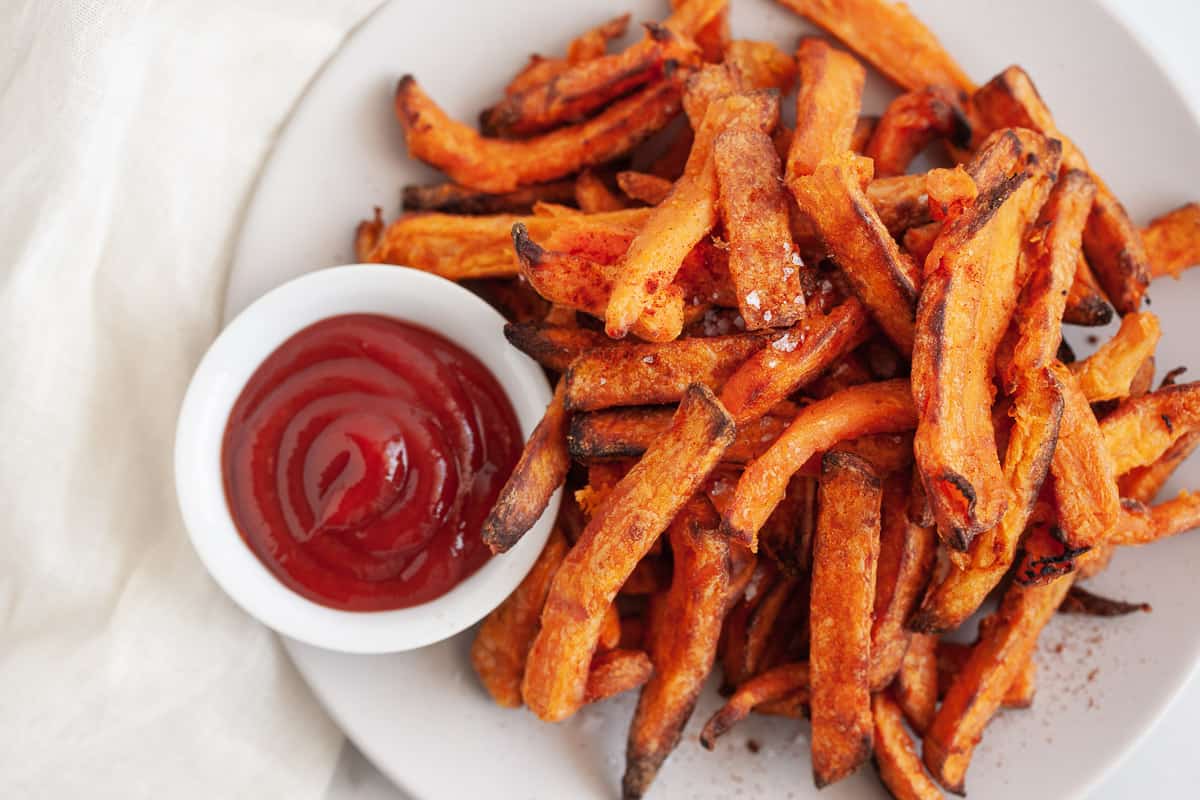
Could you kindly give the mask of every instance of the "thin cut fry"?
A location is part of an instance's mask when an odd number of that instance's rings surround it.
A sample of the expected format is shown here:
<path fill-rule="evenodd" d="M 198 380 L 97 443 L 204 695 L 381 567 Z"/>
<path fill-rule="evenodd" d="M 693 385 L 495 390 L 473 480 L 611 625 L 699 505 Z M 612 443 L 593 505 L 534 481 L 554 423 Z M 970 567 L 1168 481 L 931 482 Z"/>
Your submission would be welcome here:
<path fill-rule="evenodd" d="M 937 637 L 929 634 L 915 633 L 912 638 L 896 680 L 896 698 L 911 726 L 918 734 L 924 734 L 932 723 L 936 710 L 938 698 Z"/>
<path fill-rule="evenodd" d="M 572 65 L 603 56 L 607 49 L 608 42 L 625 35 L 631 15 L 624 14 L 587 31 L 574 39 L 568 46 L 566 58 L 548 58 L 537 55 L 532 56 L 529 62 L 509 83 L 504 90 L 506 95 L 512 94 L 526 90 L 531 87 L 548 81 Z"/>
<path fill-rule="evenodd" d="M 920 418 L 915 443 L 916 458 L 943 541 L 956 550 L 965 550 L 974 536 L 997 525 L 1010 499 L 996 449 L 991 417 L 993 358 L 1017 301 L 1017 269 L 1023 234 L 1045 201 L 1058 170 L 1058 144 L 1030 131 L 1011 130 L 995 135 L 967 170 L 979 188 L 979 198 L 957 218 L 947 220 L 925 264 L 925 283 L 918 310 L 912 372 L 913 392 Z"/>
<path fill-rule="evenodd" d="M 570 363 L 582 353 L 595 347 L 606 346 L 612 344 L 603 334 L 579 328 L 532 323 L 510 323 L 505 325 L 504 334 L 509 343 L 545 367 L 555 372 L 565 372 Z"/>
<path fill-rule="evenodd" d="M 850 150 L 858 154 L 864 154 L 867 145 L 870 140 L 879 121 L 879 117 L 872 115 L 865 115 L 859 117 L 851 138 Z"/>
<path fill-rule="evenodd" d="M 859 114 L 865 70 L 853 57 L 819 39 L 805 38 L 801 42 L 796 55 L 799 66 L 800 88 L 797 100 L 797 126 L 791 142 L 786 165 L 786 175 L 789 183 L 799 177 L 811 174 L 823 159 L 849 150 Z"/>
<path fill-rule="evenodd" d="M 971 128 L 953 89 L 945 86 L 929 86 L 902 94 L 891 102 L 880 119 L 868 144 L 864 154 L 874 160 L 876 177 L 884 177 L 904 174 L 912 160 L 928 145 L 937 138 L 945 139 L 958 148 L 968 148 L 971 142 Z"/>
<path fill-rule="evenodd" d="M 487 139 L 468 126 L 449 117 L 418 85 L 412 75 L 401 78 L 395 94 L 395 112 L 404 130 L 410 155 L 441 169 L 457 183 L 475 189 L 497 193 L 510 192 L 522 186 L 555 180 L 585 167 L 600 165 L 624 154 L 666 125 L 680 109 L 680 71 L 624 99 L 618 100 L 587 121 L 522 140 Z"/>
<path fill-rule="evenodd" d="M 736 40 L 730 42 L 724 53 L 724 62 L 740 79 L 745 86 L 758 89 L 775 88 L 786 94 L 796 81 L 797 65 L 793 58 L 770 42 L 749 40 Z"/>
<path fill-rule="evenodd" d="M 1200 526 L 1200 493 L 1184 491 L 1176 498 L 1147 508 L 1136 501 L 1124 501 L 1120 518 L 1106 542 L 1115 545 L 1141 545 L 1187 531 Z"/>
<path fill-rule="evenodd" d="M 903 432 L 916 426 L 916 416 L 908 380 L 899 379 L 852 387 L 802 409 L 788 428 L 765 453 L 747 467 L 724 514 L 724 529 L 737 541 L 755 550 L 757 546 L 757 533 L 782 498 L 790 478 L 814 454 L 828 450 L 841 441 L 869 434 Z"/>
<path fill-rule="evenodd" d="M 789 225 L 789 200 L 782 184 L 782 168 L 769 136 L 761 130 L 735 126 L 718 136 L 713 147 L 719 193 L 719 209 L 729 247 L 729 270 L 735 288 L 739 310 L 748 330 L 792 325 L 804 315 L 805 305 L 800 272 L 804 264 L 792 241 Z"/>
<path fill-rule="evenodd" d="M 1200 203 L 1193 202 L 1182 206 L 1152 220 L 1141 232 L 1147 253 L 1152 278 L 1168 275 L 1178 278 L 1185 269 L 1200 265 Z"/>
<path fill-rule="evenodd" d="M 893 797 L 899 800 L 936 800 L 943 795 L 934 782 L 926 775 L 911 738 L 903 725 L 903 716 L 900 708 L 887 692 L 875 694 L 872 700 L 872 715 L 874 727 L 874 749 L 875 761 L 881 779 Z"/>
<path fill-rule="evenodd" d="M 937 660 L 939 695 L 943 697 L 970 656 L 972 646 L 955 642 L 939 641 L 937 647 Z M 1036 662 L 1031 658 L 1016 675 L 1004 695 L 1001 704 L 1003 708 L 1026 708 L 1031 707 L 1036 689 Z M 1072 587 L 1071 593 L 1082 592 L 1078 587 Z M 1058 611 L 1064 610 L 1061 605 Z"/>
<path fill-rule="evenodd" d="M 557 524 L 552 530 L 545 546 L 528 574 L 510 596 L 485 618 L 476 635 L 471 650 L 471 662 L 482 683 L 496 703 L 505 707 L 519 707 L 522 703 L 520 688 L 528 651 L 536 635 L 541 611 L 552 580 L 568 549 L 568 544 Z"/>
<path fill-rule="evenodd" d="M 565 383 L 565 378 L 559 384 L 542 420 L 530 437 L 517 464 L 483 525 L 481 535 L 483 540 L 495 554 L 506 552 L 536 523 L 565 479 L 570 462 L 566 439 L 567 418 L 564 407 Z"/>
<path fill-rule="evenodd" d="M 576 178 L 574 189 L 574 198 L 581 211 L 585 213 L 598 213 L 621 210 L 627 205 L 605 185 L 604 181 L 591 169 L 582 171 Z"/>
<path fill-rule="evenodd" d="M 904 354 L 912 353 L 917 290 L 915 283 L 917 267 L 898 246 L 868 200 L 862 188 L 870 178 L 870 161 L 846 152 L 840 156 L 822 160 L 812 174 L 789 180 L 789 186 L 801 210 L 815 225 L 827 248 L 842 269 L 855 291 L 882 329 Z"/>
<path fill-rule="evenodd" d="M 402 192 L 402 210 L 406 212 L 417 211 L 435 211 L 450 214 L 475 215 L 506 214 L 530 214 L 536 203 L 566 204 L 575 202 L 574 181 L 563 180 L 520 188 L 512 192 L 501 194 L 491 194 L 449 183 L 405 186 Z"/>
<path fill-rule="evenodd" d="M 1090 403 L 1121 398 L 1130 395 L 1130 387 L 1146 360 L 1152 357 L 1161 335 L 1161 329 L 1157 317 L 1149 312 L 1136 312 L 1124 316 L 1118 331 L 1094 353 L 1082 361 L 1072 364 L 1069 368 L 1079 382 L 1079 387 Z"/>
<path fill-rule="evenodd" d="M 622 795 L 629 799 L 643 796 L 666 758 L 675 749 L 714 661 L 724 616 L 730 605 L 731 573 L 730 544 L 717 530 L 719 519 L 706 499 L 694 497 L 670 526 L 669 535 L 674 565 L 671 587 L 652 616 L 649 649 L 656 672 L 643 688 L 630 728 Z"/>
<path fill-rule="evenodd" d="M 1157 459 L 1150 464 L 1132 469 L 1119 479 L 1120 495 L 1144 503 L 1150 503 L 1155 499 L 1176 469 L 1200 446 L 1200 431 L 1193 431 L 1181 437 L 1173 444 Z"/>
<path fill-rule="evenodd" d="M 811 738 L 814 779 L 818 789 L 842 779 L 871 756 L 872 742 L 869 677 L 872 609 L 879 547 L 881 484 L 868 463 L 854 456 L 834 451 L 825 456 L 819 488 L 819 513 L 813 552 L 810 661 L 812 732 Z"/>
<path fill-rule="evenodd" d="M 641 686 L 648 681 L 653 671 L 653 663 L 644 651 L 614 649 L 599 653 L 593 658 L 587 678 L 585 696 L 585 703 L 594 703 Z"/>
<path fill-rule="evenodd" d="M 1114 314 L 1113 308 L 1108 302 L 1084 255 L 1080 252 L 1077 258 L 1075 279 L 1070 289 L 1062 322 L 1084 326 L 1103 326 L 1111 322 Z"/>
<path fill-rule="evenodd" d="M 798 692 L 808 695 L 810 672 L 808 663 L 800 662 L 782 665 L 759 675 L 743 683 L 721 709 L 716 712 L 706 723 L 700 735 L 701 744 L 707 749 L 712 750 L 717 740 L 739 722 L 747 717 L 755 707 L 767 702 L 794 695 Z"/>
<path fill-rule="evenodd" d="M 566 373 L 565 406 L 572 411 L 586 411 L 610 407 L 675 403 L 683 396 L 689 385 L 697 382 L 717 391 L 745 360 L 768 343 L 768 338 L 757 334 L 740 334 L 731 336 L 681 339 L 660 344 L 636 344 L 592 350 L 576 359 Z"/>
<path fill-rule="evenodd" d="M 752 93 L 731 95 L 709 104 L 682 176 L 665 200 L 651 210 L 650 217 L 630 246 L 621 264 L 605 318 L 607 331 L 612 338 L 622 338 L 650 305 L 655 295 L 669 286 L 685 257 L 700 240 L 710 232 L 716 222 L 716 173 L 712 152 L 714 139 L 733 122 L 756 130 L 771 131 L 778 120 L 779 106 L 777 95 L 761 91 Z"/>
<path fill-rule="evenodd" d="M 652 174 L 632 171 L 622 171 L 617 173 L 616 179 L 619 187 L 630 198 L 653 206 L 661 202 L 669 193 L 673 185 L 672 181 L 657 176 Z"/>
<path fill-rule="evenodd" d="M 605 612 L 622 584 L 678 510 L 700 485 L 734 437 L 734 422 L 710 391 L 698 385 L 688 389 L 670 431 L 659 439 L 604 500 L 556 575 L 542 615 L 542 628 L 530 652 L 522 689 L 526 703 L 540 718 L 555 722 L 573 714 L 584 702 L 588 664 L 595 647 Z"/>
<path fill-rule="evenodd" d="M 912 90 L 934 85 L 947 86 L 964 93 L 973 91 L 974 85 L 929 29 L 902 3 L 885 0 L 778 0 L 782 4 L 832 34 L 902 88 Z"/>
<path fill-rule="evenodd" d="M 1103 420 L 1100 425 L 1108 452 L 1113 457 L 1115 474 L 1122 475 L 1137 467 L 1152 463 L 1166 452 L 1178 439 L 1200 428 L 1200 382 L 1168 386 L 1138 398 L 1131 398 Z"/>

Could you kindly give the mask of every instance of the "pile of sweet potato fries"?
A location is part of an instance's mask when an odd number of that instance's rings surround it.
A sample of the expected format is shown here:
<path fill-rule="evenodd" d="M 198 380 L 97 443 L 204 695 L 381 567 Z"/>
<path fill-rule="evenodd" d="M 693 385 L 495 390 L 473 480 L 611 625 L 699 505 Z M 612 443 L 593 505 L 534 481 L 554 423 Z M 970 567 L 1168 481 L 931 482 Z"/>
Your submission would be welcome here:
<path fill-rule="evenodd" d="M 621 52 L 608 52 L 630 23 L 623 16 L 579 36 L 562 57 L 535 56 L 473 127 L 449 118 L 410 75 L 399 82 L 394 108 L 412 155 L 442 170 L 450 182 L 404 189 L 404 214 L 386 226 L 378 213 L 356 231 L 359 260 L 409 265 L 463 282 L 508 315 L 507 338 L 558 380 L 554 398 L 483 530 L 485 541 L 501 554 L 534 525 L 561 486 L 568 490 L 557 524 L 531 574 L 479 629 L 472 662 L 493 699 L 555 722 L 615 693 L 641 688 L 629 735 L 623 796 L 641 798 L 675 745 L 716 662 L 729 700 L 702 730 L 706 748 L 750 712 L 810 718 L 813 773 L 818 787 L 840 780 L 873 756 L 883 782 L 899 798 L 961 793 L 974 747 L 998 709 L 1031 705 L 1038 634 L 1056 611 L 1113 615 L 1141 608 L 1095 596 L 1074 585 L 1105 567 L 1115 547 L 1142 545 L 1200 525 L 1200 495 L 1188 493 L 1150 505 L 1175 469 L 1200 442 L 1200 383 L 1153 386 L 1158 320 L 1139 308 L 1149 282 L 1200 262 L 1200 206 L 1190 203 L 1139 228 L 1056 122 L 1026 73 L 1015 65 L 978 87 L 905 6 L 879 0 L 779 0 L 837 39 L 803 38 L 793 56 L 766 42 L 730 39 L 727 0 L 676 0 L 669 15 Z M 1063 341 L 1061 325 L 1105 325 L 1116 312 L 1121 328 L 1090 357 L 1077 362 Z M 861 115 L 866 61 L 902 91 L 878 118 Z M 1000 599 L 970 646 L 941 640 L 976 614 L 994 592 Z M 930 151 L 954 166 L 909 174 L 914 158 Z M 782 103 L 795 103 L 795 129 L 780 121 Z"/>

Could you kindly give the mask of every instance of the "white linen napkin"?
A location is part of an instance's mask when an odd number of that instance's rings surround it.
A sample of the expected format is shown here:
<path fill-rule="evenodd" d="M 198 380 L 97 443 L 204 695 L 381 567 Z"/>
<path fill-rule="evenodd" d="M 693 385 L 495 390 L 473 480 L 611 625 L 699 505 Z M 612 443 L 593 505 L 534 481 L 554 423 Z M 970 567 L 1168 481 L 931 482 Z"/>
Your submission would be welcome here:
<path fill-rule="evenodd" d="M 6 0 L 0 14 L 0 421 L 0 797 L 320 797 L 325 791 L 342 738 L 314 701 L 271 634 L 237 609 L 209 579 L 186 539 L 173 489 L 172 456 L 175 419 L 189 375 L 218 327 L 232 241 L 260 165 L 286 115 L 308 81 L 348 31 L 379 0 L 190 2 Z"/>

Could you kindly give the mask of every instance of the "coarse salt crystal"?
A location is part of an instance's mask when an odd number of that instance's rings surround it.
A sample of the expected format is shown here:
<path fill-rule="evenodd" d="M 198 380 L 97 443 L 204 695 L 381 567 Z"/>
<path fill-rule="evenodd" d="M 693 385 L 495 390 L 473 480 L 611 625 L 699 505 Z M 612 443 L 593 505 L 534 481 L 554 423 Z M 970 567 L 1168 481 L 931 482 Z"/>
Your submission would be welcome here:
<path fill-rule="evenodd" d="M 766 322 L 770 322 L 773 316 L 772 312 L 768 309 L 763 312 L 763 320 Z"/>
<path fill-rule="evenodd" d="M 650 364 L 654 364 L 656 359 L 654 355 L 647 355 L 642 358 L 643 363 Z"/>
<path fill-rule="evenodd" d="M 598 380 L 600 385 L 605 385 L 607 381 L 606 382 L 606 378 L 602 377 Z"/>
<path fill-rule="evenodd" d="M 798 338 L 793 333 L 789 332 L 772 342 L 772 348 L 780 352 L 793 352 L 799 344 Z"/>
<path fill-rule="evenodd" d="M 791 277 L 795 272 L 795 268 L 785 266 L 782 271 L 783 277 L 785 280 Z"/>
<path fill-rule="evenodd" d="M 799 252 L 797 251 L 792 251 L 791 256 L 791 261 L 794 266 L 800 267 L 804 265 L 804 262 Z"/>
<path fill-rule="evenodd" d="M 746 295 L 745 300 L 746 304 L 755 309 L 759 308 L 761 304 L 759 293 L 756 289 Z"/>

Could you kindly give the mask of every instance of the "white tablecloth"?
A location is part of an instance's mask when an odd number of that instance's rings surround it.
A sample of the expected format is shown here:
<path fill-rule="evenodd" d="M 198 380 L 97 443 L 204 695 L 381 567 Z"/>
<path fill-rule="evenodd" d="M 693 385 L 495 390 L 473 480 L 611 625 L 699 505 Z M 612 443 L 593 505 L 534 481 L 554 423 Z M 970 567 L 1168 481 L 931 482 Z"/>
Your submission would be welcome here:
<path fill-rule="evenodd" d="M 175 417 L 190 371 L 217 330 L 231 244 L 257 170 L 291 107 L 312 75 L 377 0 L 213 0 L 94 0 L 5 0 L 0 10 L 0 373 L 6 380 L 0 408 L 0 797 L 395 798 L 397 793 L 348 747 L 300 682 L 274 638 L 235 608 L 206 576 L 187 542 L 175 504 L 170 457 Z M 1116 799 L 1151 784 L 1159 796 L 1189 796 L 1194 757 L 1190 721 L 1200 714 L 1200 687 L 1195 681 L 1157 730 L 1099 794 Z M 1200 5 L 1180 0 L 1107 0 L 1141 32 L 1196 106 L 1200 104 L 1200 58 L 1192 40 L 1200 25 Z"/>

